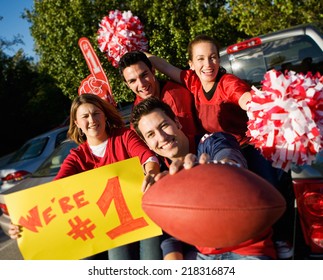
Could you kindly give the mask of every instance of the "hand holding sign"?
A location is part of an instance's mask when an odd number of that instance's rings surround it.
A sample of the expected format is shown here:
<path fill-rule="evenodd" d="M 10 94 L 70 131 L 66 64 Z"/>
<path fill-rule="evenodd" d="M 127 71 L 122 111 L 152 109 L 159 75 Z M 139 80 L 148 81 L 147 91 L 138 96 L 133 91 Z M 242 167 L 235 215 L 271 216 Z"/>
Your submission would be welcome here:
<path fill-rule="evenodd" d="M 78 94 L 88 93 L 92 93 L 97 95 L 103 99 L 116 106 L 116 102 L 114 100 L 112 95 L 112 91 L 107 77 L 95 52 L 94 51 L 92 46 L 88 39 L 84 37 L 80 38 L 78 43 L 80 47 L 86 61 L 91 74 L 81 82 L 81 84 L 78 90 Z"/>
<path fill-rule="evenodd" d="M 162 233 L 161 229 L 151 221 L 141 208 L 141 199 L 143 194 L 140 189 L 143 178 L 142 168 L 138 157 L 111 164 L 18 192 L 11 193 L 4 197 L 13 223 L 24 227 L 18 240 L 18 244 L 24 259 L 54 259 L 58 260 L 79 259 L 126 244 L 156 236 Z"/>

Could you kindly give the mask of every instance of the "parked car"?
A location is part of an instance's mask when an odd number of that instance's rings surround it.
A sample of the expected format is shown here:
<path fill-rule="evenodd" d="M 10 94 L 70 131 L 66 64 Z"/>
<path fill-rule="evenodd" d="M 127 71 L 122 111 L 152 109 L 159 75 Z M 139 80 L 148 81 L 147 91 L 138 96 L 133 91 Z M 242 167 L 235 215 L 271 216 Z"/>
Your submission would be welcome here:
<path fill-rule="evenodd" d="M 221 65 L 230 73 L 234 74 L 252 85 L 259 86 L 261 81 L 268 70 L 273 69 L 281 71 L 288 70 L 292 70 L 298 73 L 317 72 L 323 73 L 323 60 L 322 53 L 323 47 L 322 26 L 310 24 L 306 24 L 279 31 L 249 39 L 245 41 L 224 48 L 220 50 Z"/>
<path fill-rule="evenodd" d="M 294 238 L 295 250 L 295 254 L 296 258 L 323 259 L 323 150 L 317 156 L 315 162 L 311 165 L 297 166 L 293 166 L 292 171 L 293 185 L 296 202 L 295 204 L 297 211 L 295 211 L 296 217 L 294 226 L 296 230 Z"/>
<path fill-rule="evenodd" d="M 0 226 L 7 235 L 10 222 L 11 221 L 9 215 L 7 207 L 4 199 L 5 195 L 15 192 L 23 190 L 43 184 L 52 181 L 58 172 L 62 163 L 69 153 L 71 149 L 77 147 L 77 144 L 73 141 L 69 140 L 65 140 L 60 144 L 44 162 L 40 165 L 38 169 L 34 172 L 30 176 L 14 186 L 0 193 L 0 207 L 2 214 L 0 217 Z"/>
<path fill-rule="evenodd" d="M 118 110 L 122 116 L 125 123 L 128 128 L 130 125 L 130 121 L 133 105 L 133 103 L 131 102 L 123 102 L 122 104 L 118 104 L 117 109 L 118 107 Z"/>
<path fill-rule="evenodd" d="M 12 187 L 22 180 L 26 178 L 31 175 L 53 151 L 60 143 L 66 139 L 68 127 L 66 125 L 65 127 L 57 128 L 33 138 L 28 141 L 18 150 L 13 154 L 7 162 L 0 170 L 0 176 L 1 180 L 0 187 L 0 191 L 2 191 Z"/>
<path fill-rule="evenodd" d="M 266 72 L 271 69 L 275 69 L 280 71 L 289 70 L 306 74 L 309 70 L 313 73 L 319 72 L 322 76 L 323 72 L 323 48 L 322 25 L 306 24 L 249 39 L 227 47 L 220 51 L 221 64 L 228 72 L 236 75 L 250 84 L 258 87 L 260 86 Z M 293 232 L 294 254 L 294 259 L 323 259 L 323 154 L 322 152 L 317 155 L 316 161 L 311 165 L 297 166 L 293 166 L 291 174 L 292 178 L 292 183 L 291 190 L 296 207 L 294 213 L 294 227 Z"/>
<path fill-rule="evenodd" d="M 7 154 L 1 157 L 0 158 L 0 169 L 4 167 L 6 165 L 7 165 L 8 162 L 12 156 L 13 156 L 14 152 Z M 0 184 L 1 186 L 1 182 Z"/>

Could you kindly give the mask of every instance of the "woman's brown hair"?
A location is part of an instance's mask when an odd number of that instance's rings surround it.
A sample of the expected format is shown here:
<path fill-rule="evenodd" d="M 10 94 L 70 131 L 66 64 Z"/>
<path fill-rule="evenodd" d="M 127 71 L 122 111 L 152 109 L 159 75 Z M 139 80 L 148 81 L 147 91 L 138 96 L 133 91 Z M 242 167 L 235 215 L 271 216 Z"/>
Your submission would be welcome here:
<path fill-rule="evenodd" d="M 97 107 L 104 112 L 105 116 L 107 120 L 106 130 L 108 135 L 110 135 L 112 130 L 116 128 L 124 127 L 124 122 L 122 117 L 116 108 L 111 104 L 94 94 L 89 93 L 85 93 L 80 95 L 73 100 L 70 111 L 70 123 L 68 133 L 68 137 L 72 140 L 79 144 L 80 144 L 86 141 L 86 136 L 80 133 L 80 131 L 75 123 L 76 119 L 76 114 L 79 107 L 83 104 L 87 103 L 92 104 Z"/>

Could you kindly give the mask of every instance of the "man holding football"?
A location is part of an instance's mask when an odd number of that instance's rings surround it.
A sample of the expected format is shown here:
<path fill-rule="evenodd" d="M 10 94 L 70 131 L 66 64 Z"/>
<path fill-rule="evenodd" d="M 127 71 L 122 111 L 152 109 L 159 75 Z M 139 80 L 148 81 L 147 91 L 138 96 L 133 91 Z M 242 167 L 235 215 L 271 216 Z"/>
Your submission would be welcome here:
<path fill-rule="evenodd" d="M 174 114 L 169 106 L 156 98 L 151 97 L 144 100 L 134 107 L 131 122 L 134 128 L 138 134 L 154 152 L 163 158 L 166 166 L 169 170 L 170 174 L 174 174 L 184 167 L 187 169 L 192 168 L 197 162 L 198 157 L 200 164 L 211 162 L 220 162 L 230 164 L 237 164 L 243 167 L 247 167 L 246 162 L 240 151 L 239 146 L 235 139 L 232 135 L 224 133 L 213 133 L 202 138 L 198 146 L 197 155 L 189 154 L 189 141 L 183 132 Z M 231 259 L 255 259 L 276 259 L 276 254 L 275 249 L 271 239 L 273 230 L 269 229 L 259 236 L 230 248 L 215 248 L 197 247 L 197 252 L 196 259 L 214 260 L 218 259 L 222 260 Z M 162 242 L 161 246 L 163 250 L 164 259 L 183 259 L 183 243 L 172 237 L 168 237 Z M 153 178 L 149 176 L 144 179 L 143 186 L 144 191 L 152 184 L 169 172 L 163 172 Z M 216 225 L 212 225 L 216 231 Z"/>

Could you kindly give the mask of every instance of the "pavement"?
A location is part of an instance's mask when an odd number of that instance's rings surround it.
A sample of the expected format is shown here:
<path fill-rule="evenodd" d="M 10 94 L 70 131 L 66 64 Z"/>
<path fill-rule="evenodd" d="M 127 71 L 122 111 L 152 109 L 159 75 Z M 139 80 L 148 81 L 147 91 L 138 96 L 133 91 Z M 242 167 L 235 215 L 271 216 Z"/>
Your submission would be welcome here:
<path fill-rule="evenodd" d="M 19 250 L 17 243 L 17 241 L 12 239 L 5 234 L 0 227 L 0 260 L 23 260 L 23 258 Z"/>

